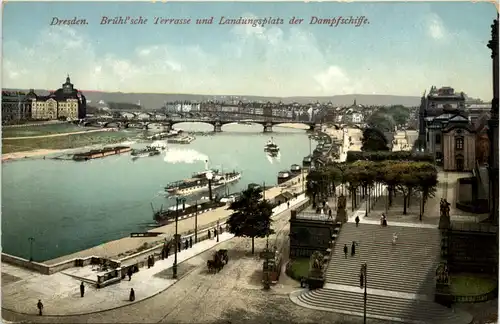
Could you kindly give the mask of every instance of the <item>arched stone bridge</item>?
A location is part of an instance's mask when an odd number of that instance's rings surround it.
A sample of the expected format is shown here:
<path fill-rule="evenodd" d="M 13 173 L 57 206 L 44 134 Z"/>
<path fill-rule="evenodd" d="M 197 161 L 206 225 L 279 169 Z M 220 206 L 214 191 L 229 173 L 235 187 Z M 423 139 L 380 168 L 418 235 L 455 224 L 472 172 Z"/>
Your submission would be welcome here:
<path fill-rule="evenodd" d="M 154 124 L 163 126 L 167 132 L 171 130 L 175 124 L 182 123 L 203 123 L 212 125 L 214 129 L 214 132 L 221 132 L 223 125 L 242 122 L 243 120 L 227 119 L 218 119 L 214 120 L 203 118 L 186 118 L 164 119 L 144 119 L 108 118 L 102 119 L 88 119 L 79 122 L 84 126 L 105 127 L 135 128 L 148 129 L 150 125 Z M 309 127 L 309 130 L 321 130 L 321 123 L 286 119 L 273 118 L 268 120 L 245 120 L 244 122 L 263 125 L 263 132 L 273 132 L 273 126 L 286 123 L 303 124 Z"/>

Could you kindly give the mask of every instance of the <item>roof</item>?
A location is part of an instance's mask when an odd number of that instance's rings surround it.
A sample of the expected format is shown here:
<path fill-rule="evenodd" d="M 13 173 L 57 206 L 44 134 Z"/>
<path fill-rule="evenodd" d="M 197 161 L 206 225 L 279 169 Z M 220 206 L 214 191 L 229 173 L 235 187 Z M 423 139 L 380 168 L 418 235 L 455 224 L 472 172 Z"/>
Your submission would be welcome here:
<path fill-rule="evenodd" d="M 441 131 L 444 133 L 446 133 L 458 128 L 467 130 L 467 131 L 471 133 L 475 133 L 475 131 L 474 127 L 470 124 L 449 124 Z"/>
<path fill-rule="evenodd" d="M 273 199 L 277 200 L 275 199 L 282 197 L 286 199 L 291 199 L 295 196 L 294 195 L 287 191 L 283 191 L 285 192 L 282 192 Z"/>

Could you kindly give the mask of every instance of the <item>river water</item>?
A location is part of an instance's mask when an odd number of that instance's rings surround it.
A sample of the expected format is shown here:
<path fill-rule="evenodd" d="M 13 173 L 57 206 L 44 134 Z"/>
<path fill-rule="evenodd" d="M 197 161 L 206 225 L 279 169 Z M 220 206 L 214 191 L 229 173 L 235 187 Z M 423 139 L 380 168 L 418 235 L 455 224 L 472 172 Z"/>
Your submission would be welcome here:
<path fill-rule="evenodd" d="M 2 244 L 3 252 L 29 259 L 30 249 L 29 237 L 34 237 L 33 252 L 34 261 L 43 261 L 95 246 L 105 242 L 127 236 L 131 233 L 151 229 L 152 219 L 152 203 L 155 209 L 172 204 L 172 199 L 167 199 L 161 192 L 167 183 L 189 177 L 193 172 L 202 171 L 208 158 L 211 167 L 242 172 L 242 180 L 227 187 L 228 192 L 235 192 L 244 189 L 250 183 L 276 184 L 278 171 L 290 169 L 291 164 L 301 164 L 303 157 L 309 154 L 310 142 L 304 130 L 276 127 L 272 135 L 262 133 L 262 125 L 225 125 L 222 133 L 199 135 L 190 145 L 170 145 L 167 151 L 158 156 L 141 158 L 133 161 L 128 153 L 85 162 L 64 161 L 49 159 L 26 159 L 2 164 Z M 281 149 L 280 159 L 269 160 L 262 149 L 271 135 Z M 203 124 L 179 124 L 175 126 L 188 131 L 212 131 L 212 126 Z M 132 141 L 132 147 L 144 147 L 147 143 Z"/>

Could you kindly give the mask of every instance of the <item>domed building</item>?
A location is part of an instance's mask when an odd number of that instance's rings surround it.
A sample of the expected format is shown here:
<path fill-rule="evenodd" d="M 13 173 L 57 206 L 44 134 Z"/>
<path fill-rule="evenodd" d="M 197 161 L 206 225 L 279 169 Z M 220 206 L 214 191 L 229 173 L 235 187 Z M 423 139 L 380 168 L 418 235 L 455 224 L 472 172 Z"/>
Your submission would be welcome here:
<path fill-rule="evenodd" d="M 75 89 L 68 74 L 65 82 L 62 87 L 46 96 L 37 96 L 35 95 L 31 97 L 32 104 L 31 111 L 32 119 L 44 120 L 67 119 L 81 119 L 86 117 L 86 97 L 77 89 Z"/>

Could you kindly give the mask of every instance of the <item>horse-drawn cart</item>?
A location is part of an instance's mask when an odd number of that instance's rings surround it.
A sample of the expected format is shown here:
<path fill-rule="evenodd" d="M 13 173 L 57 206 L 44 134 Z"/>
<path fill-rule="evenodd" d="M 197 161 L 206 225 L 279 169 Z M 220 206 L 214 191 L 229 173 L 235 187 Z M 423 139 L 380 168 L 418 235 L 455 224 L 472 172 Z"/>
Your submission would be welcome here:
<path fill-rule="evenodd" d="M 220 249 L 222 250 L 217 250 L 214 254 L 212 259 L 207 261 L 207 266 L 208 270 L 210 273 L 212 272 L 216 273 L 220 271 L 228 262 L 228 254 L 226 249 Z"/>

